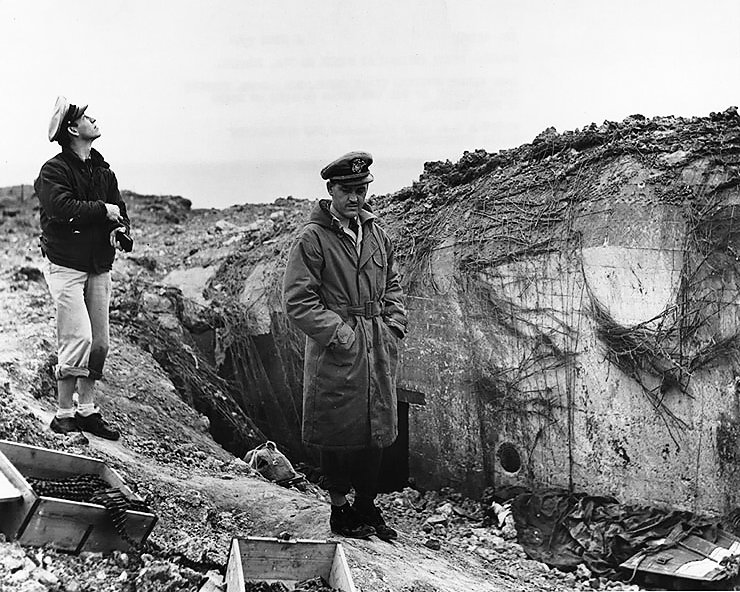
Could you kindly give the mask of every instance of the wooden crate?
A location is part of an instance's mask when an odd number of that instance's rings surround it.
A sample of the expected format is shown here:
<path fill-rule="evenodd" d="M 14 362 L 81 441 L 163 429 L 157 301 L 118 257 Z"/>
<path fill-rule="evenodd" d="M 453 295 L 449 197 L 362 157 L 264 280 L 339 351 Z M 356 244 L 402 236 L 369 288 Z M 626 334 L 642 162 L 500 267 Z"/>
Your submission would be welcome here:
<path fill-rule="evenodd" d="M 5 489 L 11 492 L 0 503 L 0 530 L 10 539 L 25 545 L 41 546 L 47 544 L 57 549 L 76 552 L 85 551 L 104 552 L 116 549 L 127 550 L 130 545 L 118 535 L 105 508 L 98 504 L 79 502 L 37 495 L 25 478 L 57 479 L 88 473 L 98 476 L 123 493 L 130 500 L 143 501 L 126 486 L 119 475 L 102 461 L 91 458 L 18 443 L 0 440 L 0 471 L 11 486 Z M 153 513 L 126 510 L 126 531 L 135 542 L 143 542 L 149 535 L 158 519 Z M 10 487 L 14 488 L 20 495 L 13 498 Z"/>
<path fill-rule="evenodd" d="M 237 537 L 232 540 L 226 575 L 226 592 L 244 592 L 245 582 L 250 580 L 272 582 L 280 581 L 290 588 L 301 581 L 319 576 L 323 577 L 331 587 L 344 592 L 357 592 L 342 548 L 341 543 L 313 540 L 291 539 L 287 541 L 273 538 L 257 537 Z"/>
<path fill-rule="evenodd" d="M 734 562 L 730 561 L 727 565 L 721 563 L 726 559 L 740 556 L 740 540 L 732 534 L 719 529 L 713 534 L 714 542 L 693 534 L 657 552 L 649 553 L 640 551 L 619 566 L 628 570 L 666 575 L 676 578 L 684 578 L 690 580 L 719 581 L 733 576 L 732 569 Z M 667 542 L 663 540 L 654 542 Z"/>

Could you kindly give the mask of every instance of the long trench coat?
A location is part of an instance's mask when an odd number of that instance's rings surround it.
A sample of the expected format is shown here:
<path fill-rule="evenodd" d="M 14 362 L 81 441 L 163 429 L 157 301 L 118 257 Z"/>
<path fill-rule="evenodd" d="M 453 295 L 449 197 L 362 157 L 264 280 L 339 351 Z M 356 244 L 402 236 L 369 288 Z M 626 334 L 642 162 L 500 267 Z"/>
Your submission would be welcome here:
<path fill-rule="evenodd" d="M 398 431 L 397 418 L 396 373 L 398 362 L 398 341 L 405 333 L 407 321 L 398 274 L 395 268 L 391 241 L 377 224 L 367 205 L 360 215 L 363 231 L 363 239 L 359 255 L 353 242 L 330 213 L 330 200 L 321 200 L 314 209 L 309 220 L 291 250 L 284 278 L 283 295 L 286 314 L 306 335 L 304 366 L 302 436 L 304 443 L 325 449 L 342 450 L 387 447 L 395 441 Z"/>

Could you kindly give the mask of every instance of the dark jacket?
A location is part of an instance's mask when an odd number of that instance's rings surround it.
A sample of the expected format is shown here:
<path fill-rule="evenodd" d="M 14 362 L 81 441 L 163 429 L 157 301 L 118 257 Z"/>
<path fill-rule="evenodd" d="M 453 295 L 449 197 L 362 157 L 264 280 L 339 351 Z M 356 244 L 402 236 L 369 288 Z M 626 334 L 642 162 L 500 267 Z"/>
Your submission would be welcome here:
<path fill-rule="evenodd" d="M 329 211 L 329 200 L 322 200 L 317 205 L 290 253 L 284 279 L 283 293 L 286 313 L 307 336 L 304 363 L 303 442 L 323 448 L 340 450 L 390 446 L 397 437 L 396 371 L 398 360 L 398 340 L 405 332 L 407 320 L 398 276 L 395 269 L 392 244 L 386 234 L 375 222 L 375 216 L 369 211 L 363 214 L 363 240 L 359 257 L 351 238 L 344 233 Z M 371 312 L 367 317 L 360 312 L 366 304 Z"/>
<path fill-rule="evenodd" d="M 100 153 L 93 149 L 88 160 L 83 162 L 69 147 L 62 151 L 43 165 L 34 185 L 35 190 L 40 202 L 40 213 L 42 250 L 52 263 L 85 272 L 99 273 L 111 270 L 116 250 L 110 245 L 109 232 L 120 225 L 107 218 L 105 203 L 118 205 L 127 231 L 130 225 L 125 206 L 120 194 L 116 177 Z"/>

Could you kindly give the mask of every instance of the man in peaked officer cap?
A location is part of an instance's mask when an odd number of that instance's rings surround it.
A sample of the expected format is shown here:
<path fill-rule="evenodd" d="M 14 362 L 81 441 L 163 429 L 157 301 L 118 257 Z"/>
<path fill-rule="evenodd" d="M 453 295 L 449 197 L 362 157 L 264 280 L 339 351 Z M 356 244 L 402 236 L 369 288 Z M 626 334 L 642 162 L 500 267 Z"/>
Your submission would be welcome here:
<path fill-rule="evenodd" d="M 43 165 L 35 182 L 35 190 L 40 202 L 40 215 L 42 251 L 48 262 L 44 269 L 44 275 L 56 307 L 58 361 L 55 371 L 58 393 L 58 408 L 50 426 L 53 431 L 64 434 L 83 431 L 111 440 L 119 439 L 119 432 L 103 419 L 100 410 L 95 404 L 94 383 L 101 378 L 109 346 L 109 306 L 111 290 L 111 270 L 117 248 L 123 250 L 127 238 L 130 224 L 115 175 L 100 153 L 92 148 L 92 144 L 101 134 L 95 119 L 86 114 L 87 106 L 72 105 L 65 97 L 58 97 L 48 129 L 49 142 L 58 142 L 62 150 Z M 74 405 L 74 393 L 78 394 L 78 405 Z"/>
<path fill-rule="evenodd" d="M 387 540 L 396 538 L 397 532 L 387 525 L 375 503 L 383 449 L 391 445 L 397 437 L 396 373 L 399 341 L 405 335 L 407 322 L 400 283 L 394 260 L 392 242 L 377 223 L 377 217 L 365 203 L 369 183 L 374 180 L 369 168 L 374 159 L 368 152 L 349 152 L 320 170 L 331 199 L 319 201 L 290 253 L 284 279 L 283 294 L 286 313 L 307 336 L 304 361 L 303 416 L 302 434 L 304 443 L 318 448 L 324 483 L 331 496 L 330 528 L 335 534 L 363 539 L 373 534 Z M 356 492 L 351 506 L 346 497 L 352 488 Z"/>
<path fill-rule="evenodd" d="M 373 158 L 369 153 L 363 152 L 350 152 L 324 167 L 321 171 L 321 178 L 332 182 L 347 185 L 363 185 L 371 182 L 375 179 L 369 171 L 369 167 L 373 162 Z"/>

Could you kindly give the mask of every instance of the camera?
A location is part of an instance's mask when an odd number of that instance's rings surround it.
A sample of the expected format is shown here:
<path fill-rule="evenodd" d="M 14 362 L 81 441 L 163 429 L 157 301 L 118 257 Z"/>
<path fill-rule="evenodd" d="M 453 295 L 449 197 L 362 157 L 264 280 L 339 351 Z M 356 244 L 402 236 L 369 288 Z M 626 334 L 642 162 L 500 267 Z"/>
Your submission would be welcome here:
<path fill-rule="evenodd" d="M 133 239 L 126 232 L 122 231 L 118 231 L 116 234 L 116 238 L 122 248 L 124 252 L 131 252 L 133 248 Z"/>

